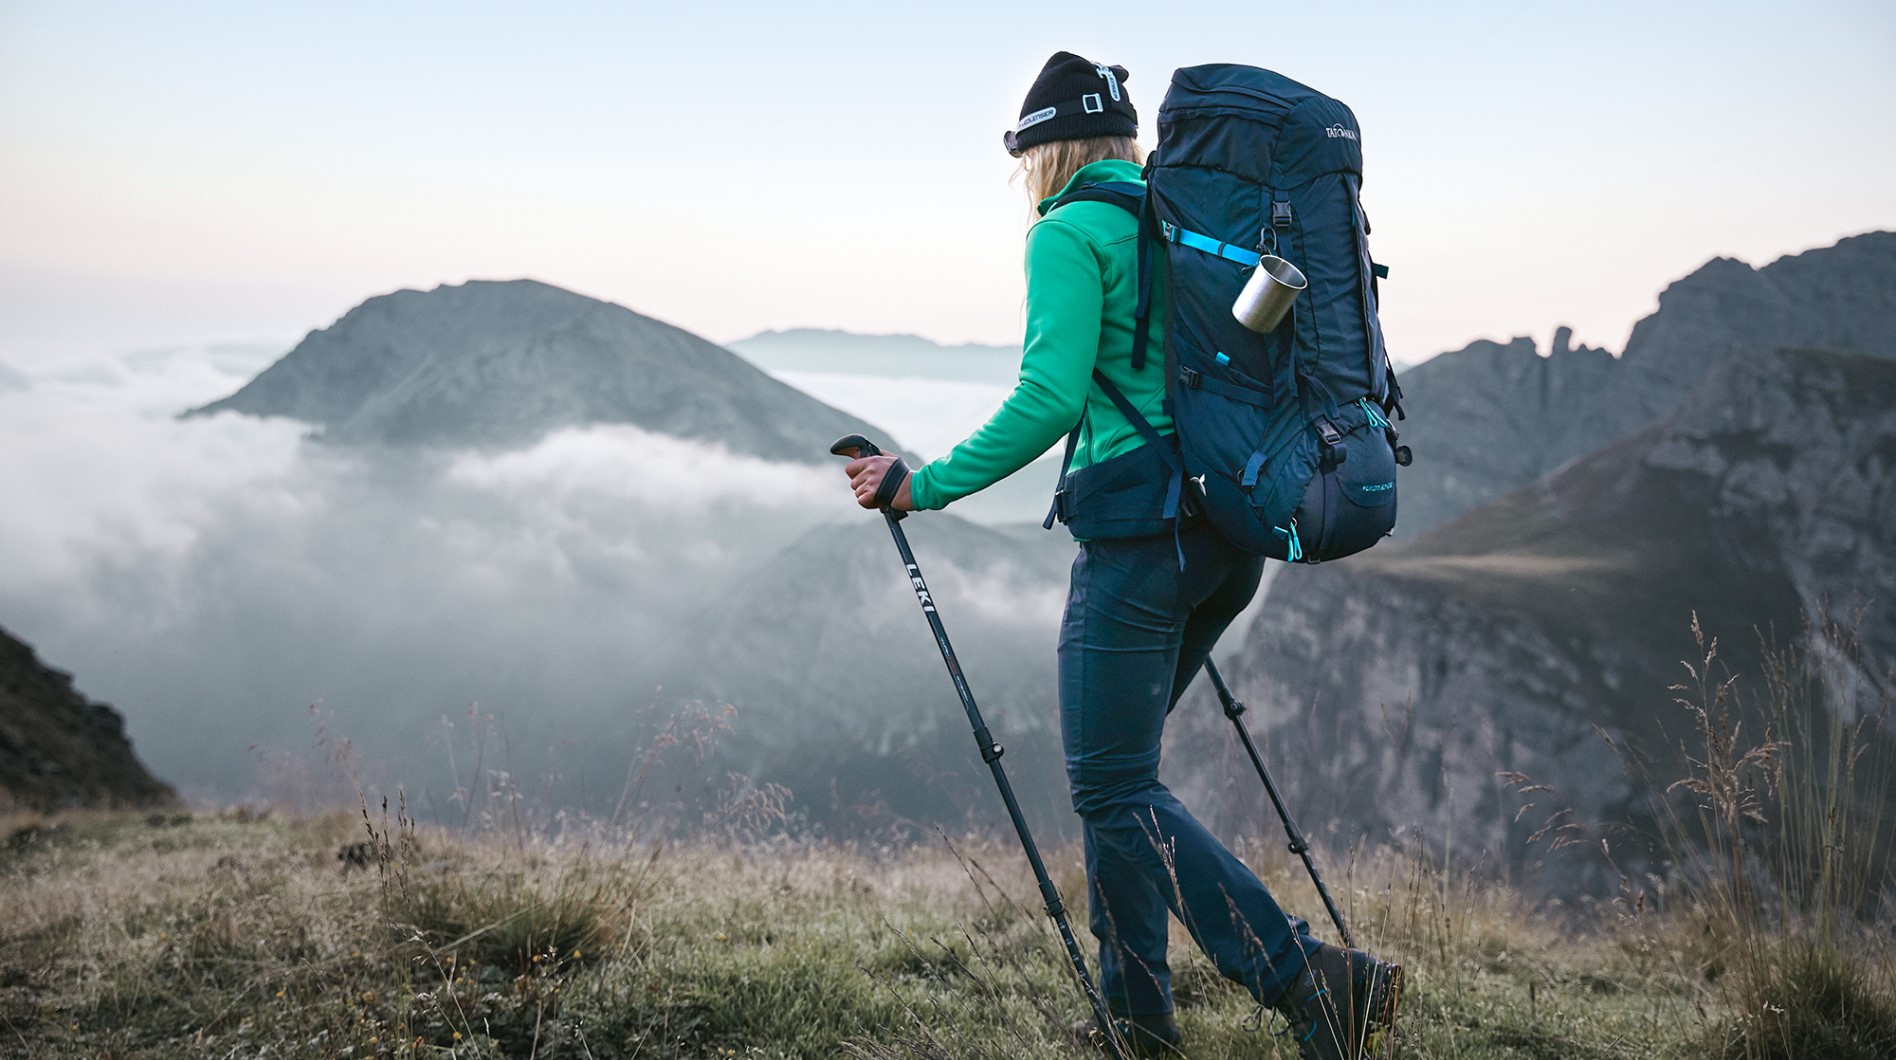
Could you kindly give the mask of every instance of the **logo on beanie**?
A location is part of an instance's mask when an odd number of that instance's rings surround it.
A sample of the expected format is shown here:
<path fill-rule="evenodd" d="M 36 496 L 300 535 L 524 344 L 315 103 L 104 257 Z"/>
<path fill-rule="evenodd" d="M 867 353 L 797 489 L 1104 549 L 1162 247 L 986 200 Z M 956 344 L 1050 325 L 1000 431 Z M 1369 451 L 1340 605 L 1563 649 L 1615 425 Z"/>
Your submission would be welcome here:
<path fill-rule="evenodd" d="M 1031 126 L 1052 118 L 1057 114 L 1057 108 L 1050 106 L 1025 116 L 1021 118 L 1014 131 L 1019 132 Z"/>
<path fill-rule="evenodd" d="M 1115 74 L 1110 67 L 1104 64 L 1094 64 L 1100 77 L 1108 82 L 1111 97 L 1116 103 L 1122 100 L 1119 84 Z"/>

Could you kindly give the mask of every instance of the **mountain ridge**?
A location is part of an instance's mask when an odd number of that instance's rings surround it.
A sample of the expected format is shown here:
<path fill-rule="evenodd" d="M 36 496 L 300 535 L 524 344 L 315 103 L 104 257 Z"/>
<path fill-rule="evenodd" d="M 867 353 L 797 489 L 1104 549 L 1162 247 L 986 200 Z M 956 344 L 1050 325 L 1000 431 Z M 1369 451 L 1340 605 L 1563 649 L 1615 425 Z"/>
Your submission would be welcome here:
<path fill-rule="evenodd" d="M 327 327 L 312 331 L 298 345 L 232 395 L 183 413 L 186 418 L 225 411 L 299 419 L 319 426 L 322 440 L 345 444 L 508 448 L 530 444 L 558 428 L 623 423 L 666 434 L 717 442 L 737 452 L 806 464 L 827 459 L 827 445 L 839 435 L 876 429 L 757 370 L 738 356 L 689 332 L 618 306 L 537 281 L 525 279 L 442 285 L 425 292 L 406 289 L 366 299 Z"/>
<path fill-rule="evenodd" d="M 1017 381 L 1022 352 L 1020 347 L 971 343 L 948 345 L 910 334 L 863 334 L 837 330 L 801 328 L 778 331 L 766 331 L 726 345 L 740 356 L 768 372 L 874 375 L 923 378 L 1011 387 Z"/>
<path fill-rule="evenodd" d="M 1541 357 L 1530 339 L 1517 338 L 1505 344 L 1481 339 L 1402 372 L 1401 382 L 1414 418 L 1396 425 L 1415 454 L 1415 464 L 1403 471 L 1399 536 L 1411 538 L 1664 417 L 1699 382 L 1745 355 L 1785 347 L 1827 348 L 1881 357 L 1896 356 L 1883 337 L 1896 333 L 1896 232 L 1874 231 L 1846 238 L 1833 245 L 1779 257 L 1761 268 L 1727 257 L 1714 258 L 1661 291 L 1656 310 L 1636 323 L 1620 357 L 1586 346 L 1568 349 L 1558 335 L 1550 357 Z"/>

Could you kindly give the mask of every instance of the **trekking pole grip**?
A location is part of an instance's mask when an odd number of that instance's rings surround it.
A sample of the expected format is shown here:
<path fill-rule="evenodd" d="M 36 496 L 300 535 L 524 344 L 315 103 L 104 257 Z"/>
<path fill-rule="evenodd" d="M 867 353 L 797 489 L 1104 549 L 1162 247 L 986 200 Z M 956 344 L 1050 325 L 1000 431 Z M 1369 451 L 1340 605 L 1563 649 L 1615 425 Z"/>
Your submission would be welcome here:
<path fill-rule="evenodd" d="M 882 451 L 873 443 L 860 434 L 850 434 L 839 439 L 829 448 L 832 455 L 844 456 L 853 459 L 872 456 L 882 455 Z"/>
<path fill-rule="evenodd" d="M 902 458 L 897 457 L 889 468 L 878 489 L 874 500 L 878 508 L 891 520 L 903 519 L 907 513 L 893 509 L 893 502 L 903 482 L 911 473 Z M 884 455 L 882 450 L 860 434 L 852 434 L 839 439 L 831 447 L 830 453 L 854 459 Z"/>

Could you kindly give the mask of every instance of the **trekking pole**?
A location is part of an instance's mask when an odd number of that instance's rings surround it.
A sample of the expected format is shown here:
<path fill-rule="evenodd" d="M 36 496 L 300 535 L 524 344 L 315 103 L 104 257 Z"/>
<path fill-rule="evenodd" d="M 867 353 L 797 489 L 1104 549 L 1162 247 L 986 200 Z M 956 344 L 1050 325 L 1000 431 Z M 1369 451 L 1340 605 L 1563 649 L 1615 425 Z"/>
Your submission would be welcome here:
<path fill-rule="evenodd" d="M 1223 705 L 1225 716 L 1231 720 L 1286 830 L 1289 850 L 1301 858 L 1345 946 L 1354 947 L 1354 942 L 1341 912 L 1322 879 L 1311 855 L 1309 843 L 1289 812 L 1259 753 L 1241 717 L 1247 707 L 1234 698 L 1211 659 L 1207 656 L 1204 667 Z"/>
<path fill-rule="evenodd" d="M 1096 1019 L 1109 1052 L 1117 1060 L 1123 1060 L 1116 1029 L 1093 982 L 1068 920 L 1058 891 L 1049 876 L 1000 760 L 1004 751 L 986 728 L 899 522 L 906 514 L 884 504 L 881 510 L 970 723 L 981 757 L 988 765 L 1036 879 L 1048 915 L 1056 925 L 1072 967 Z M 860 435 L 850 435 L 838 440 L 831 448 L 832 454 L 853 457 L 882 455 L 880 449 Z"/>

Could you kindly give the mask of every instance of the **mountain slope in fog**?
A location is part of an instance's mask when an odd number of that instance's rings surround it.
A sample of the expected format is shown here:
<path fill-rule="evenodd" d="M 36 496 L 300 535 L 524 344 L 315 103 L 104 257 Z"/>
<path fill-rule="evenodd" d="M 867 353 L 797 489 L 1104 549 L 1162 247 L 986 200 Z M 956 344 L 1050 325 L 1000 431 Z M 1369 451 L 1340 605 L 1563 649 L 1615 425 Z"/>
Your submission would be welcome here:
<path fill-rule="evenodd" d="M 43 665 L 29 646 L 0 629 L 0 810 L 25 809 L 48 812 L 85 807 L 129 807 L 172 804 L 177 798 L 168 786 L 151 776 L 135 756 L 123 730 L 123 718 L 109 706 L 90 702 L 73 688 L 71 676 Z"/>
<path fill-rule="evenodd" d="M 1759 632 L 1793 644 L 1828 621 L 1851 625 L 1860 606 L 1864 693 L 1872 699 L 1896 655 L 1896 360 L 1827 352 L 1787 351 L 1748 357 L 1705 382 L 1665 421 L 1414 540 L 1389 544 L 1339 564 L 1285 569 L 1256 625 L 1245 632 L 1234 677 L 1276 739 L 1298 749 L 1284 766 L 1302 813 L 1378 830 L 1423 822 L 1426 834 L 1507 862 L 1535 855 L 1525 841 L 1555 806 L 1571 806 L 1577 821 L 1639 821 L 1646 801 L 1683 770 L 1676 751 L 1696 738 L 1666 689 L 1686 677 L 1679 660 L 1697 655 L 1688 627 L 1694 613 L 1721 642 L 1721 663 L 1760 685 Z M 1559 791 L 1525 800 L 1509 789 L 1499 770 L 1523 772 Z M 1650 779 L 1630 774 L 1602 732 L 1654 769 Z M 1828 657 L 1843 657 L 1818 631 L 1809 642 Z M 1550 882 L 1569 889 L 1585 882 L 1577 870 Z M 1537 800 L 1540 812 L 1515 820 L 1521 802 Z M 1583 866 L 1602 873 L 1607 865 L 1594 855 Z"/>
<path fill-rule="evenodd" d="M 728 344 L 729 348 L 760 368 L 773 373 L 802 372 L 887 376 L 984 383 L 1011 387 L 1018 376 L 1022 352 L 1019 346 L 998 346 L 970 343 L 948 347 L 914 335 L 898 334 L 871 335 L 824 329 L 799 328 L 780 331 L 768 331 Z"/>
<path fill-rule="evenodd" d="M 1637 324 L 1620 359 L 1593 347 L 1570 348 L 1564 330 L 1545 359 L 1525 337 L 1505 345 L 1482 340 L 1403 372 L 1400 379 L 1415 418 L 1397 425 L 1415 453 L 1415 465 L 1402 471 L 1400 536 L 1411 537 L 1529 483 L 1572 459 L 1637 431 L 1672 409 L 1692 388 L 1745 355 L 1789 346 L 1832 349 L 1876 356 L 1896 355 L 1887 338 L 1896 332 L 1896 232 L 1871 232 L 1757 268 L 1732 259 L 1716 258 L 1662 292 L 1658 310 Z"/>
<path fill-rule="evenodd" d="M 879 514 L 864 512 L 857 518 L 812 531 L 748 572 L 675 630 L 667 689 L 736 707 L 738 722 L 727 746 L 729 767 L 757 781 L 787 784 L 811 813 L 838 828 L 860 825 L 864 811 L 924 822 L 958 821 L 971 812 L 986 820 L 999 808 L 965 716 L 906 571 Z M 992 529 L 943 513 L 922 513 L 902 523 L 977 703 L 1008 754 L 1007 765 L 1032 816 L 1058 826 L 1068 820 L 1058 753 L 1054 650 L 1074 544 L 1064 531 Z"/>
<path fill-rule="evenodd" d="M 670 435 L 718 443 L 735 452 L 806 463 L 826 460 L 828 444 L 842 434 L 876 429 L 764 374 L 730 352 L 683 330 L 618 306 L 535 281 L 512 280 L 445 285 L 426 292 L 405 290 L 370 298 L 325 329 L 317 330 L 236 393 L 185 414 L 202 415 L 227 410 L 258 416 L 282 416 L 318 424 L 326 441 L 407 445 L 514 447 L 532 443 L 555 429 L 593 424 L 627 424 Z"/>

